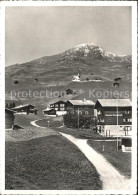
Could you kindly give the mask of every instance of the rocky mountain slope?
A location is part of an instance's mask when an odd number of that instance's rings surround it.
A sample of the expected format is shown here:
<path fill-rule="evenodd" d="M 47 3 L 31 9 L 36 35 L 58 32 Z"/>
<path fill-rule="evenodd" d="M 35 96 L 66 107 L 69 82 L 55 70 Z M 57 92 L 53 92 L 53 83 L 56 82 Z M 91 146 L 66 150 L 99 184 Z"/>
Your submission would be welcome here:
<path fill-rule="evenodd" d="M 112 89 L 114 80 L 115 78 L 120 77 L 122 83 L 119 88 L 119 91 L 126 90 L 131 91 L 131 69 L 132 67 L 131 56 L 122 56 L 114 54 L 107 52 L 102 48 L 91 43 L 92 44 L 82 44 L 60 54 L 55 55 L 51 56 L 45 56 L 32 61 L 20 64 L 16 64 L 5 68 L 5 89 L 7 94 L 9 94 L 13 91 L 25 91 L 30 89 L 32 90 L 41 91 L 46 89 L 50 90 L 54 90 L 61 91 L 63 89 L 72 88 L 70 89 L 76 88 L 83 91 L 83 95 L 80 95 L 87 99 L 88 93 L 89 89 L 94 88 L 98 89 L 107 90 Z M 81 82 L 79 83 L 72 82 L 72 76 L 79 73 L 81 78 Z M 95 81 L 100 80 L 101 82 L 96 84 Z M 75 98 L 79 98 L 80 93 L 78 96 L 76 94 Z M 24 98 L 25 101 L 28 102 L 28 98 Z M 114 90 L 118 90 L 115 87 Z M 73 96 L 68 98 L 74 98 Z M 51 101 L 50 99 L 45 101 Z M 40 99 L 38 103 L 40 104 Z"/>
<path fill-rule="evenodd" d="M 114 54 L 110 52 L 106 52 L 104 49 L 99 46 L 97 46 L 92 43 L 88 44 L 84 43 L 83 44 L 76 46 L 73 48 L 65 52 L 61 58 L 61 60 L 79 60 L 86 61 L 92 59 L 98 59 L 103 60 L 109 62 L 122 62 L 131 63 L 131 59 L 132 60 L 130 55 L 120 55 Z"/>

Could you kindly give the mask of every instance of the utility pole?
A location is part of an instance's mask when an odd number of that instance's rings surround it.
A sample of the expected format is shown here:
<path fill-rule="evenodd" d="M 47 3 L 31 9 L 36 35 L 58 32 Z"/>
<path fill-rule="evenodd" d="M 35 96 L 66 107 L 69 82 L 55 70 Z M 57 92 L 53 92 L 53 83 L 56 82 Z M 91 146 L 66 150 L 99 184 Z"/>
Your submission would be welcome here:
<path fill-rule="evenodd" d="M 117 152 L 118 150 L 118 98 L 117 100 Z"/>
<path fill-rule="evenodd" d="M 78 107 L 78 130 L 79 128 L 79 105 Z"/>

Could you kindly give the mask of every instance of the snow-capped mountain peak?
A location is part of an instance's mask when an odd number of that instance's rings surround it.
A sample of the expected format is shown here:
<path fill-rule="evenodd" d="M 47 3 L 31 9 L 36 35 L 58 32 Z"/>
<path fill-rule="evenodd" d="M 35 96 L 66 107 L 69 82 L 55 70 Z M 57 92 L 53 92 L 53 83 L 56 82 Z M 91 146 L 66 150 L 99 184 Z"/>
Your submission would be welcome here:
<path fill-rule="evenodd" d="M 105 51 L 102 47 L 98 46 L 93 43 L 83 43 L 79 45 L 78 45 L 71 49 L 66 52 L 65 51 L 66 61 L 68 59 L 74 60 L 72 59 L 78 60 L 76 59 L 86 61 L 89 57 L 89 61 L 91 59 L 98 59 L 111 62 L 131 62 L 131 56 L 123 55 L 118 55 L 114 53 L 108 52 Z"/>
<path fill-rule="evenodd" d="M 83 43 L 81 44 L 80 44 L 74 47 L 75 48 L 82 48 L 90 46 L 89 47 L 91 46 L 95 46 L 94 43 Z"/>

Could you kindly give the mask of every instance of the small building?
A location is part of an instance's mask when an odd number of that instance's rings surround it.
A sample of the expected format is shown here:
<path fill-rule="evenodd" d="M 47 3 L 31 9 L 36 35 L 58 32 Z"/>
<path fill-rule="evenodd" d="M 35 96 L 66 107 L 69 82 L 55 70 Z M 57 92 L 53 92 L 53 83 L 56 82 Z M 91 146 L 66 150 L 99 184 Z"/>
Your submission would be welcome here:
<path fill-rule="evenodd" d="M 17 107 L 12 108 L 12 110 L 16 111 L 17 114 L 33 114 L 37 115 L 37 108 L 36 110 L 35 106 L 28 104 L 24 104 L 26 105 L 15 106 Z"/>
<path fill-rule="evenodd" d="M 113 85 L 115 87 L 119 87 L 119 82 L 114 82 Z"/>
<path fill-rule="evenodd" d="M 68 100 L 66 105 L 67 109 L 67 114 L 78 114 L 78 111 L 80 115 L 94 115 L 94 102 L 90 101 L 92 100 L 87 100 L 86 99 L 82 100 Z"/>
<path fill-rule="evenodd" d="M 100 134 L 108 136 L 124 136 L 131 135 L 132 131 L 132 105 L 130 100 L 128 99 L 100 99 L 96 101 L 95 108 L 97 111 L 97 130 Z"/>
<path fill-rule="evenodd" d="M 60 101 L 50 104 L 50 109 L 54 109 L 56 111 L 56 115 L 58 116 L 61 115 L 65 115 L 67 113 L 66 108 L 66 101 Z"/>
<path fill-rule="evenodd" d="M 67 89 L 66 92 L 67 95 L 71 95 L 74 94 L 73 90 L 69 89 Z"/>
<path fill-rule="evenodd" d="M 121 143 L 122 151 L 125 152 L 131 152 L 132 150 L 132 137 L 128 136 L 123 137 L 121 139 Z"/>
<path fill-rule="evenodd" d="M 46 110 L 43 110 L 44 115 L 51 115 L 56 116 L 56 110 L 48 108 L 44 109 Z"/>
<path fill-rule="evenodd" d="M 19 84 L 19 82 L 20 81 L 16 80 L 15 79 L 14 84 Z"/>
<path fill-rule="evenodd" d="M 78 72 L 78 75 L 74 75 L 72 79 L 72 81 L 79 82 L 80 82 L 80 74 Z"/>
<path fill-rule="evenodd" d="M 8 130 L 13 130 L 14 126 L 14 120 L 15 116 L 14 115 L 15 111 L 11 110 L 12 109 L 5 108 L 5 129 Z"/>
<path fill-rule="evenodd" d="M 114 81 L 120 81 L 122 79 L 119 77 L 117 78 L 115 78 Z"/>

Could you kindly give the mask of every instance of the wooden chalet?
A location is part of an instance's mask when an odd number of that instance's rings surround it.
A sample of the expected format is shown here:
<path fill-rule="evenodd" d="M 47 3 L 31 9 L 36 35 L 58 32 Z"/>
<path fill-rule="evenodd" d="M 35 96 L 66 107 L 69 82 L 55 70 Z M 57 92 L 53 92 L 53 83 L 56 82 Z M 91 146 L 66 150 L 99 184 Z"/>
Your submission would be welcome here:
<path fill-rule="evenodd" d="M 69 89 L 66 89 L 66 93 L 67 95 L 71 95 L 74 94 L 73 90 Z"/>
<path fill-rule="evenodd" d="M 14 124 L 14 117 L 15 119 L 14 113 L 16 113 L 16 112 L 10 109 L 6 108 L 5 109 L 5 129 L 8 130 L 13 130 Z"/>
<path fill-rule="evenodd" d="M 114 82 L 113 85 L 115 87 L 119 87 L 120 83 L 119 85 L 119 82 Z"/>
<path fill-rule="evenodd" d="M 54 109 L 56 111 L 56 115 L 58 116 L 61 115 L 65 115 L 67 113 L 66 108 L 66 101 L 60 101 L 50 104 L 50 109 Z"/>
<path fill-rule="evenodd" d="M 11 109 L 17 112 L 17 114 L 32 114 L 37 115 L 37 108 L 36 110 L 35 106 L 28 104 L 23 105 L 17 106 Z"/>
<path fill-rule="evenodd" d="M 98 99 L 95 105 L 95 109 L 97 110 L 97 128 L 99 133 L 105 135 L 120 136 L 124 136 L 131 135 L 132 123 L 132 108 L 131 101 L 128 99 Z"/>
<path fill-rule="evenodd" d="M 84 99 L 85 100 L 68 100 L 66 105 L 67 113 L 68 114 L 78 114 L 78 111 L 80 115 L 94 115 L 94 103 L 93 101 Z"/>
<path fill-rule="evenodd" d="M 58 111 L 65 111 L 66 109 L 66 102 L 64 101 L 60 101 L 50 104 L 50 108 L 55 110 Z"/>

